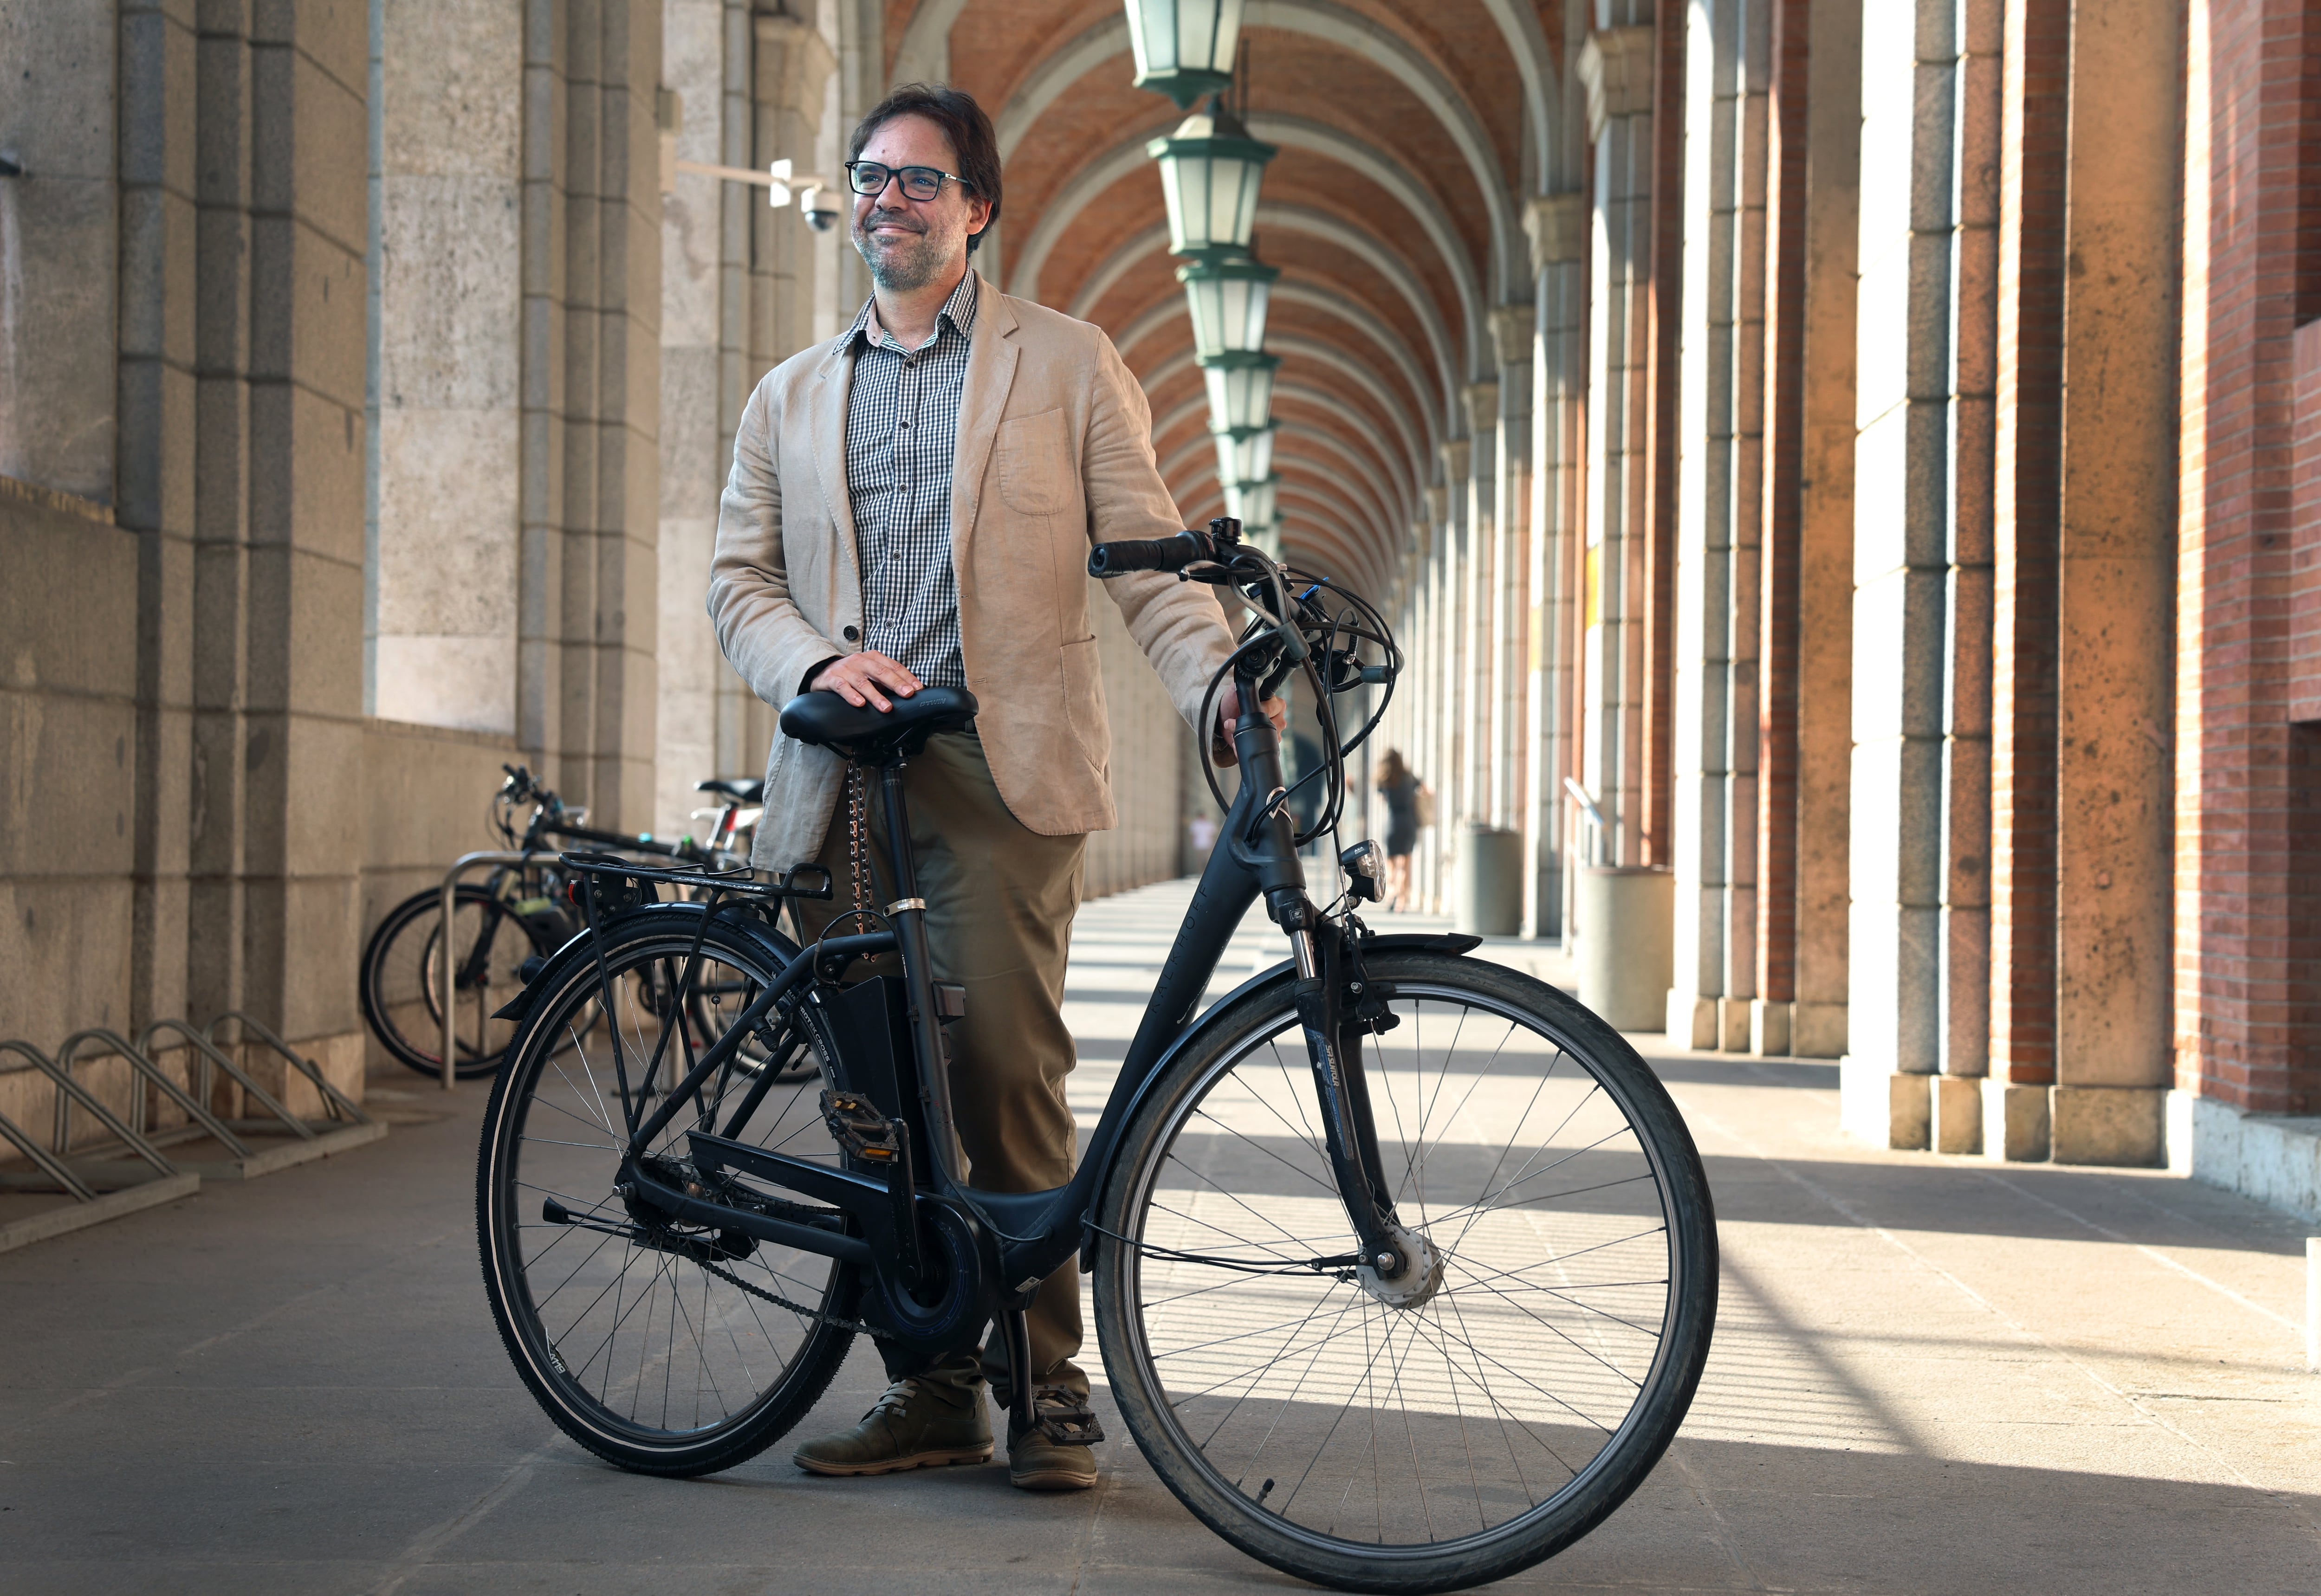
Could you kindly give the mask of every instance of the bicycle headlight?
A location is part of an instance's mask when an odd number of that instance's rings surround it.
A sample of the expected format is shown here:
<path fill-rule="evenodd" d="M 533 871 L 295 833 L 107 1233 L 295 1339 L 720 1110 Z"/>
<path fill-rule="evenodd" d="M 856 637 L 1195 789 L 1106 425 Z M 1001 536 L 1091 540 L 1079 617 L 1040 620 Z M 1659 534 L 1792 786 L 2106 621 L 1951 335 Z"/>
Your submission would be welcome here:
<path fill-rule="evenodd" d="M 1379 901 L 1385 871 L 1385 857 L 1377 841 L 1366 839 L 1343 850 L 1339 859 L 1349 878 L 1350 890 L 1354 896 L 1371 902 Z"/>

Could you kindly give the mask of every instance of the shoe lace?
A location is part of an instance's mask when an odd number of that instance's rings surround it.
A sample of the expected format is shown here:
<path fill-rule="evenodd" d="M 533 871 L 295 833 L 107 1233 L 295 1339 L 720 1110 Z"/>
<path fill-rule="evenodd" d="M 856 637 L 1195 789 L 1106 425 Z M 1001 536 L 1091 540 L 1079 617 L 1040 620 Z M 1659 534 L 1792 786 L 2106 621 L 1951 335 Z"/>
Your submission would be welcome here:
<path fill-rule="evenodd" d="M 863 1422 L 867 1423 L 884 1414 L 900 1415 L 919 1392 L 919 1382 L 914 1378 L 906 1378 L 893 1383 L 864 1417 Z"/>

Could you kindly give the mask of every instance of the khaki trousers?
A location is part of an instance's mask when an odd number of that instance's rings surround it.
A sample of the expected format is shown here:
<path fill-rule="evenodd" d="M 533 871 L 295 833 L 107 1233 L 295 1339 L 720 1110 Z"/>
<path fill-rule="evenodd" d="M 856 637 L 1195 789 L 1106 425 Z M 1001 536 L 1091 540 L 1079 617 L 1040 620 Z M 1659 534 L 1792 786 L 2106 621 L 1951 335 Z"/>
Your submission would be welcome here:
<path fill-rule="evenodd" d="M 1074 1042 L 1060 1015 L 1069 929 L 1083 887 L 1084 836 L 1049 837 L 1032 832 L 1013 816 L 998 793 L 978 737 L 970 732 L 938 736 L 905 769 L 905 784 L 919 895 L 924 897 L 934 978 L 965 985 L 966 1016 L 948 1025 L 954 1109 L 972 1187 L 1011 1192 L 1054 1189 L 1069 1182 L 1077 1137 L 1063 1084 L 1075 1064 Z M 1072 1361 L 1084 1340 L 1076 1258 L 1048 1278 L 1027 1314 L 1034 1385 L 1060 1384 L 1085 1397 L 1088 1377 Z M 972 1388 L 980 1372 L 1006 1401 L 1009 1383 L 1005 1336 L 995 1324 L 981 1354 L 959 1353 L 933 1365 L 881 1344 L 890 1379 L 916 1377 L 957 1388 Z M 832 871 L 832 902 L 796 901 L 811 938 L 853 902 L 848 803 L 842 795 L 817 862 Z M 874 907 L 895 901 L 878 778 L 869 782 Z"/>

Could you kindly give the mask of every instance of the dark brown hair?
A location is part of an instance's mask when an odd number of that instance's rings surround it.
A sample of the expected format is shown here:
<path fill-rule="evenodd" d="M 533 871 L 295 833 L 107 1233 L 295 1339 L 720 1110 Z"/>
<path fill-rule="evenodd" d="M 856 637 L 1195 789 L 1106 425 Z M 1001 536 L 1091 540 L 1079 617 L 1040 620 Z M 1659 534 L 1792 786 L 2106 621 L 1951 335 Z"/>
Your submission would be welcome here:
<path fill-rule="evenodd" d="M 970 254 L 998 218 L 1002 195 L 1001 164 L 993 124 L 973 96 L 949 85 L 913 83 L 897 86 L 863 116 L 851 134 L 848 160 L 859 159 L 862 150 L 881 124 L 901 115 L 921 115 L 942 130 L 954 150 L 960 176 L 969 186 L 972 196 L 987 200 L 991 210 L 983 228 L 967 239 Z"/>

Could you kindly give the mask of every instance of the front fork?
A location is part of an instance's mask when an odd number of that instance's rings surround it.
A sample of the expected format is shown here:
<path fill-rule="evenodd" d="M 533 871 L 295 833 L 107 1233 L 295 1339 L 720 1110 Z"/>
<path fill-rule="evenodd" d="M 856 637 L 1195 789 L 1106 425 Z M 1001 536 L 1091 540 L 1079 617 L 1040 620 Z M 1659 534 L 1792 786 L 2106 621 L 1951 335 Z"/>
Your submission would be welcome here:
<path fill-rule="evenodd" d="M 1253 804 L 1250 819 L 1239 812 L 1255 795 L 1278 793 L 1284 788 L 1279 735 L 1263 715 L 1243 710 L 1234 734 L 1235 751 L 1243 775 L 1243 797 L 1228 819 L 1227 844 L 1257 877 L 1270 916 L 1289 936 L 1296 966 L 1296 1002 L 1311 1063 L 1328 1156 L 1366 1265 L 1386 1279 L 1394 1279 L 1418 1262 L 1406 1255 L 1375 1129 L 1361 1047 L 1361 1027 L 1348 1015 L 1349 982 L 1361 980 L 1358 960 L 1351 972 L 1348 932 L 1314 909 L 1296 848 L 1294 826 L 1284 807 Z M 1261 684 L 1244 672 L 1236 679 L 1240 704 L 1254 707 L 1265 696 Z M 1265 814 L 1245 836 L 1255 814 Z"/>

